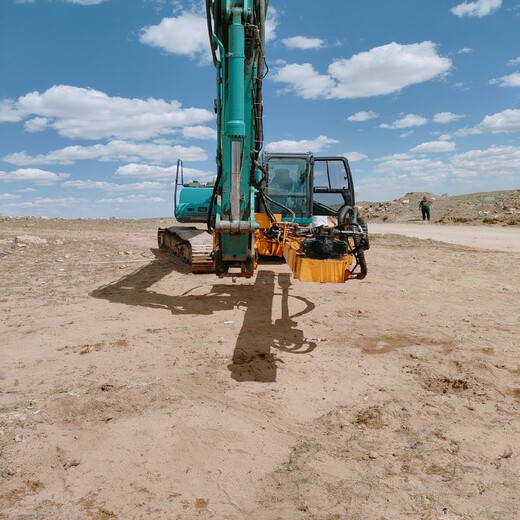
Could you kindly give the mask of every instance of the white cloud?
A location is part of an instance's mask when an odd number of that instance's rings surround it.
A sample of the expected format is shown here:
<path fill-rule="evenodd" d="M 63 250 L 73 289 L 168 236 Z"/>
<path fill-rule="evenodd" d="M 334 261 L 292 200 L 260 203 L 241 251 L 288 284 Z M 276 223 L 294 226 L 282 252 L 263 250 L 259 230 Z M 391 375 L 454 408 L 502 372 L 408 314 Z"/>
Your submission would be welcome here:
<path fill-rule="evenodd" d="M 455 150 L 455 143 L 448 141 L 434 141 L 430 142 L 426 142 L 416 146 L 409 151 L 412 153 L 433 153 L 450 152 Z"/>
<path fill-rule="evenodd" d="M 324 46 L 324 42 L 321 38 L 311 38 L 303 36 L 295 36 L 288 38 L 282 39 L 281 41 L 287 48 L 294 49 L 300 49 L 304 50 L 313 49 L 318 49 Z"/>
<path fill-rule="evenodd" d="M 80 5 L 97 5 L 109 0 L 61 0 L 62 2 L 75 4 Z"/>
<path fill-rule="evenodd" d="M 101 199 L 96 203 L 101 204 L 125 204 L 144 203 L 148 202 L 152 203 L 165 202 L 165 199 L 158 197 L 151 197 L 147 198 L 143 195 L 130 195 L 123 197 L 109 198 Z"/>
<path fill-rule="evenodd" d="M 353 152 L 355 151 L 351 152 L 346 152 L 342 154 L 343 156 L 347 158 L 349 162 L 354 162 L 362 160 L 367 159 L 367 155 L 364 154 L 359 152 Z"/>
<path fill-rule="evenodd" d="M 501 87 L 507 88 L 510 87 L 520 87 L 520 73 L 516 72 L 499 78 L 490 80 L 490 84 L 497 84 Z"/>
<path fill-rule="evenodd" d="M 85 181 L 78 180 L 74 181 L 68 181 L 61 184 L 61 187 L 66 188 L 89 189 L 108 191 L 112 192 L 129 191 L 156 191 L 165 189 L 165 185 L 157 182 L 147 182 L 124 184 L 120 184 L 103 181 L 95 181 L 89 180 Z"/>
<path fill-rule="evenodd" d="M 142 28 L 139 38 L 141 43 L 160 48 L 171 54 L 185 55 L 193 59 L 195 58 L 207 63 L 211 63 L 211 54 L 208 34 L 206 17 L 190 12 L 184 12 L 177 17 L 163 18 L 159 24 Z"/>
<path fill-rule="evenodd" d="M 11 182 L 32 182 L 41 185 L 50 185 L 67 178 L 71 175 L 67 173 L 56 173 L 44 170 L 32 168 L 28 168 L 26 169 L 18 169 L 10 172 L 0 171 L 0 181 Z"/>
<path fill-rule="evenodd" d="M 48 127 L 49 119 L 41 117 L 36 117 L 25 122 L 24 127 L 25 130 L 32 133 L 43 131 Z"/>
<path fill-rule="evenodd" d="M 507 63 L 507 65 L 511 66 L 515 66 L 520 64 L 520 57 L 516 57 L 518 58 L 510 59 Z"/>
<path fill-rule="evenodd" d="M 3 193 L 5 194 L 0 194 L 0 200 L 10 200 L 17 199 L 22 198 L 20 197 L 22 196 L 13 194 L 7 193 Z"/>
<path fill-rule="evenodd" d="M 302 140 L 298 141 L 292 140 L 284 140 L 268 143 L 265 147 L 265 151 L 269 153 L 280 152 L 292 153 L 299 152 L 312 152 L 317 153 L 331 145 L 339 143 L 338 140 L 329 138 L 325 136 L 318 136 L 317 138 L 309 140 Z"/>
<path fill-rule="evenodd" d="M 150 98 L 145 100 L 134 98 L 111 97 L 101 91 L 65 85 L 56 85 L 43 92 L 32 92 L 21 97 L 15 102 L 5 99 L 0 106 L 0 117 L 15 122 L 30 116 L 37 116 L 26 123 L 26 129 L 30 131 L 39 131 L 47 125 L 53 127 L 61 135 L 68 138 L 94 140 L 106 138 L 135 139 L 145 139 L 174 133 L 183 126 L 195 125 L 213 120 L 214 116 L 209 110 L 194 108 L 183 108 L 180 102 L 173 100 L 169 102 L 159 99 Z"/>
<path fill-rule="evenodd" d="M 0 122 L 19 122 L 24 118 L 24 114 L 17 109 L 16 104 L 13 100 L 9 99 L 0 99 Z"/>
<path fill-rule="evenodd" d="M 451 182 L 460 183 L 472 178 L 473 187 L 477 185 L 485 189 L 496 189 L 497 177 L 514 184 L 520 167 L 520 148 L 512 146 L 492 146 L 487 149 L 481 150 L 475 150 L 453 155 L 444 160 L 434 160 L 425 157 L 419 158 L 409 154 L 396 154 L 377 159 L 378 165 L 375 172 L 384 174 L 386 178 L 399 179 L 400 184 L 408 191 L 421 182 L 428 182 L 431 186 L 442 185 L 444 190 Z"/>
<path fill-rule="evenodd" d="M 428 119 L 422 116 L 415 114 L 409 114 L 397 120 L 390 124 L 381 124 L 379 128 L 392 129 L 400 129 L 412 127 L 417 126 L 422 126 L 428 123 Z"/>
<path fill-rule="evenodd" d="M 182 134 L 185 139 L 210 140 L 216 140 L 217 134 L 215 129 L 209 127 L 203 126 L 197 125 L 199 126 L 193 126 L 183 127 Z"/>
<path fill-rule="evenodd" d="M 144 179 L 165 180 L 174 181 L 176 173 L 176 166 L 164 167 L 155 165 L 131 163 L 120 167 L 116 170 L 115 175 L 119 177 L 126 177 Z M 197 179 L 202 180 L 210 180 L 215 176 L 215 172 L 204 171 L 188 167 L 184 167 L 184 179 L 187 180 Z"/>
<path fill-rule="evenodd" d="M 358 98 L 382 95 L 398 92 L 408 86 L 430 80 L 449 71 L 452 65 L 451 60 L 437 54 L 435 44 L 429 41 L 404 46 L 394 42 L 355 55 L 348 59 L 343 59 L 332 62 L 328 68 L 328 74 L 320 75 L 311 64 L 289 64 L 282 67 L 274 74 L 274 81 L 287 84 L 284 92 L 293 92 L 304 98 L 311 99 L 318 98 L 337 99 Z"/>
<path fill-rule="evenodd" d="M 450 162 L 455 169 L 460 172 L 468 172 L 471 174 L 478 175 L 492 179 L 495 177 L 510 175 L 514 178 L 518 179 L 518 171 L 520 171 L 520 148 L 512 146 L 492 146 L 487 149 L 481 150 L 473 150 L 456 155 L 451 158 Z"/>
<path fill-rule="evenodd" d="M 64 3 L 68 3 L 73 4 L 90 6 L 88 5 L 97 5 L 110 0 L 58 0 Z M 23 4 L 34 3 L 37 1 L 35 0 L 15 0 L 15 3 L 19 4 Z M 46 0 L 49 1 L 53 1 L 51 0 Z"/>
<path fill-rule="evenodd" d="M 427 158 L 416 158 L 408 154 L 394 154 L 394 155 L 383 157 L 377 160 L 379 164 L 376 168 L 376 172 L 388 174 L 403 175 L 410 177 L 421 178 L 427 180 L 436 180 L 440 178 L 448 176 L 448 170 L 444 161 L 440 160 L 434 160 Z"/>
<path fill-rule="evenodd" d="M 507 133 L 520 131 L 520 109 L 506 109 L 504 111 L 491 115 L 485 117 L 477 127 L 480 133 Z"/>
<path fill-rule="evenodd" d="M 276 31 L 278 24 L 278 12 L 274 7 L 270 6 L 267 10 L 267 15 L 265 25 L 265 36 L 266 42 L 273 41 L 276 37 Z"/>
<path fill-rule="evenodd" d="M 463 54 L 467 54 L 473 52 L 473 49 L 466 47 L 465 47 L 454 53 L 458 55 Z"/>
<path fill-rule="evenodd" d="M 293 92 L 305 99 L 314 99 L 324 97 L 328 97 L 336 83 L 329 75 L 320 75 L 309 62 L 303 64 L 288 64 L 283 66 L 275 73 L 273 78 L 275 82 L 285 83 L 287 86 L 280 92 L 285 93 Z"/>
<path fill-rule="evenodd" d="M 472 17 L 481 17 L 486 16 L 492 13 L 496 10 L 500 8 L 502 4 L 502 0 L 478 0 L 473 2 L 464 2 L 456 6 L 450 10 L 453 14 L 459 17 L 467 16 Z"/>
<path fill-rule="evenodd" d="M 19 209 L 27 209 L 31 210 L 36 209 L 40 209 L 53 210 L 57 208 L 72 208 L 87 204 L 91 204 L 90 200 L 84 198 L 62 197 L 50 198 L 52 197 L 40 197 L 33 200 L 20 202 L 12 203 L 6 205 L 7 208 L 16 210 Z"/>
<path fill-rule="evenodd" d="M 464 117 L 464 116 L 457 114 L 456 114 L 449 112 L 439 112 L 441 113 L 436 113 L 432 118 L 433 123 L 445 124 L 453 122 L 458 120 Z"/>
<path fill-rule="evenodd" d="M 377 113 L 373 111 L 360 111 L 348 117 L 347 118 L 348 121 L 355 122 L 363 122 L 369 120 L 374 119 L 378 117 Z"/>
<path fill-rule="evenodd" d="M 444 140 L 448 140 L 454 137 L 463 137 L 471 135 L 476 135 L 490 133 L 494 134 L 505 133 L 520 132 L 520 109 L 507 109 L 503 111 L 492 115 L 485 116 L 483 120 L 476 126 L 468 128 L 462 128 L 453 132 L 447 133 L 440 136 L 439 139 Z"/>
<path fill-rule="evenodd" d="M 121 161 L 129 162 L 150 161 L 156 163 L 170 163 L 175 162 L 180 158 L 185 161 L 198 161 L 207 159 L 207 155 L 204 149 L 192 146 L 186 147 L 178 145 L 174 146 L 153 144 L 154 143 L 139 143 L 115 140 L 104 144 L 98 144 L 90 146 L 70 146 L 43 154 L 32 156 L 24 152 L 11 153 L 1 159 L 5 162 L 18 165 L 53 164 L 71 164 L 80 160 Z"/>

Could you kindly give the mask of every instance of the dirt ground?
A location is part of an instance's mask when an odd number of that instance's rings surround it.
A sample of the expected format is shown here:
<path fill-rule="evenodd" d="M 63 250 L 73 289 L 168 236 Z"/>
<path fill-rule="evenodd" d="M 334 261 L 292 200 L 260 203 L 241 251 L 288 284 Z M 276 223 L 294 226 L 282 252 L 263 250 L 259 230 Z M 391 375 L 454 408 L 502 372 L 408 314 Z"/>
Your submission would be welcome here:
<path fill-rule="evenodd" d="M 158 221 L 1 219 L 0 230 L 0 519 L 196 519 L 315 520 L 476 519 L 517 520 L 520 516 L 520 254 L 488 251 L 394 235 L 373 235 L 367 257 L 369 276 L 364 280 L 339 284 L 306 284 L 293 280 L 284 264 L 263 263 L 252 280 L 220 280 L 213 275 L 189 275 L 182 264 L 154 249 Z"/>

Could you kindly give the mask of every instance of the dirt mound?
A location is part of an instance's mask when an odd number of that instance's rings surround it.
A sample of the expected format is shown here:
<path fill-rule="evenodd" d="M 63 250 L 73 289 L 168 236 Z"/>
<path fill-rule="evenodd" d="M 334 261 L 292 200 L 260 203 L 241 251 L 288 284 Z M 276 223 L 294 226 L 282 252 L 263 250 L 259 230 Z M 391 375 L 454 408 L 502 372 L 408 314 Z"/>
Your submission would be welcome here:
<path fill-rule="evenodd" d="M 426 192 L 410 192 L 400 198 L 385 202 L 360 202 L 361 212 L 369 221 L 400 222 L 410 222 L 422 220 L 419 208 L 419 203 L 423 197 L 427 197 L 431 202 L 431 218 L 432 222 L 449 223 L 511 225 L 520 225 L 520 190 L 489 192 L 453 196 L 445 195 L 438 195 Z"/>

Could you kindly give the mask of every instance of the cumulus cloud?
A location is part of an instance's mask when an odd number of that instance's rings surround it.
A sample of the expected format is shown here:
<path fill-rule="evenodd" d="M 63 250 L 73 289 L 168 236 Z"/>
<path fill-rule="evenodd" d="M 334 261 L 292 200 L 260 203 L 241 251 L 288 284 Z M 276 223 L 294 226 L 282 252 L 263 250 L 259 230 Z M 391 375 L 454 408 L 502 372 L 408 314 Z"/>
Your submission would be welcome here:
<path fill-rule="evenodd" d="M 456 114 L 449 112 L 440 112 L 433 115 L 432 120 L 434 123 L 445 124 L 450 123 L 458 120 L 464 117 L 464 116 L 457 114 Z"/>
<path fill-rule="evenodd" d="M 10 172 L 0 171 L 0 181 L 11 182 L 30 182 L 41 185 L 50 185 L 67 178 L 71 175 L 67 173 L 56 173 L 44 170 L 33 168 L 27 168 L 25 169 L 18 169 Z"/>
<path fill-rule="evenodd" d="M 422 116 L 415 114 L 408 114 L 390 124 L 381 124 L 379 128 L 392 129 L 400 129 L 412 127 L 417 126 L 422 126 L 428 123 L 428 119 Z"/>
<path fill-rule="evenodd" d="M 456 6 L 450 10 L 453 14 L 459 17 L 467 16 L 470 17 L 483 17 L 491 14 L 495 11 L 500 8 L 502 4 L 502 0 L 479 0 L 472 2 L 464 2 Z"/>
<path fill-rule="evenodd" d="M 94 190 L 100 190 L 113 192 L 138 191 L 157 191 L 165 189 L 165 185 L 157 182 L 147 182 L 124 184 L 119 184 L 105 181 L 79 180 L 67 181 L 61 184 L 61 187 L 66 188 L 72 188 Z"/>
<path fill-rule="evenodd" d="M 22 196 L 13 194 L 7 193 L 3 193 L 5 194 L 0 194 L 0 200 L 10 200 L 17 199 L 22 198 L 20 197 Z"/>
<path fill-rule="evenodd" d="M 176 173 L 176 166 L 164 167 L 156 165 L 131 163 L 121 166 L 116 170 L 115 175 L 119 177 L 125 177 L 143 179 L 166 180 L 174 181 Z M 183 171 L 185 180 L 197 179 L 202 180 L 210 180 L 215 176 L 215 172 L 205 171 L 199 170 L 194 168 L 184 167 Z"/>
<path fill-rule="evenodd" d="M 305 99 L 314 99 L 323 97 L 330 98 L 330 93 L 336 84 L 332 77 L 325 75 L 320 75 L 309 62 L 302 64 L 287 64 L 281 67 L 273 76 L 274 81 L 286 84 L 286 87 L 279 92 L 286 93 L 292 92 Z"/>
<path fill-rule="evenodd" d="M 100 204 L 121 204 L 144 203 L 154 203 L 165 202 L 165 199 L 158 197 L 147 197 L 141 194 L 139 195 L 128 195 L 123 197 L 109 198 L 100 199 L 98 202 Z"/>
<path fill-rule="evenodd" d="M 507 65 L 511 66 L 515 66 L 520 64 L 520 57 L 516 57 L 518 58 L 510 59 L 507 63 Z"/>
<path fill-rule="evenodd" d="M 347 120 L 353 122 L 363 122 L 369 120 L 374 119 L 378 117 L 377 113 L 373 111 L 360 111 L 348 117 L 347 116 Z"/>
<path fill-rule="evenodd" d="M 324 46 L 324 40 L 317 38 L 311 38 L 303 36 L 296 36 L 283 39 L 281 41 L 283 45 L 290 49 L 300 49 L 304 50 L 313 49 L 318 49 Z"/>
<path fill-rule="evenodd" d="M 351 162 L 361 161 L 362 160 L 367 159 L 367 155 L 363 154 L 364 153 L 357 152 L 351 151 L 353 152 L 346 152 L 342 154 L 345 157 Z"/>
<path fill-rule="evenodd" d="M 437 54 L 436 45 L 429 41 L 419 43 L 403 45 L 394 42 L 355 55 L 348 59 L 342 59 L 332 62 L 328 68 L 328 74 L 323 75 L 316 71 L 311 64 L 288 64 L 281 67 L 274 75 L 274 81 L 285 84 L 286 88 L 281 92 L 293 92 L 304 98 L 311 99 L 317 98 L 336 99 L 358 98 L 389 94 L 397 92 L 408 86 L 430 80 L 448 72 L 452 65 L 451 60 Z"/>
<path fill-rule="evenodd" d="M 468 172 L 492 178 L 496 176 L 512 175 L 517 178 L 518 172 L 520 169 L 520 148 L 512 146 L 498 146 L 494 145 L 486 149 L 479 149 L 470 151 L 455 155 L 450 159 L 450 163 L 456 170 Z"/>
<path fill-rule="evenodd" d="M 62 2 L 80 5 L 97 5 L 107 1 L 109 0 L 61 0 Z"/>
<path fill-rule="evenodd" d="M 440 139 L 448 140 L 454 137 L 465 137 L 465 136 L 491 133 L 493 134 L 519 132 L 520 130 L 520 109 L 505 109 L 507 110 L 490 115 L 485 116 L 483 120 L 476 126 L 467 128 L 462 128 L 453 132 L 444 134 L 440 136 Z"/>
<path fill-rule="evenodd" d="M 110 0 L 58 0 L 64 3 L 89 6 L 90 5 L 97 5 Z M 34 3 L 37 1 L 35 0 L 16 0 L 15 3 L 21 4 Z M 46 1 L 50 1 L 52 0 L 48 0 Z"/>
<path fill-rule="evenodd" d="M 520 87 L 520 73 L 516 72 L 502 77 L 497 79 L 490 80 L 490 84 L 497 84 L 501 87 L 505 88 L 514 87 Z"/>
<path fill-rule="evenodd" d="M 104 144 L 98 144 L 90 146 L 70 146 L 43 154 L 32 156 L 24 152 L 18 152 L 4 156 L 2 160 L 11 164 L 22 165 L 51 164 L 72 164 L 77 161 L 84 160 L 115 161 L 133 162 L 148 161 L 155 163 L 172 163 L 181 158 L 185 161 L 198 161 L 207 159 L 207 155 L 204 149 L 192 146 L 188 147 L 177 145 L 173 146 L 150 143 L 139 143 L 115 140 Z"/>
<path fill-rule="evenodd" d="M 329 138 L 321 135 L 314 139 L 297 141 L 293 140 L 284 140 L 268 143 L 265 148 L 265 151 L 269 153 L 280 152 L 294 153 L 297 152 L 312 152 L 317 153 L 334 144 L 339 144 L 338 140 Z"/>
<path fill-rule="evenodd" d="M 496 189 L 496 183 L 498 178 L 513 185 L 520 167 L 520 148 L 512 146 L 492 146 L 486 149 L 477 149 L 449 156 L 444 160 L 416 156 L 412 154 L 395 154 L 377 159 L 376 173 L 384 174 L 385 178 L 396 180 L 409 191 L 411 186 L 419 186 L 421 182 L 428 182 L 431 186 L 440 185 L 446 186 L 459 184 L 471 179 L 473 187 L 478 185 L 483 189 Z"/>
<path fill-rule="evenodd" d="M 30 133 L 34 133 L 42 131 L 46 129 L 49 123 L 49 119 L 41 117 L 37 117 L 24 122 L 24 129 Z"/>
<path fill-rule="evenodd" d="M 269 6 L 267 11 L 267 15 L 265 25 L 265 38 L 266 42 L 275 40 L 276 36 L 276 30 L 278 26 L 279 22 L 278 17 L 278 12 L 273 6 Z"/>
<path fill-rule="evenodd" d="M 13 100 L 9 99 L 0 99 L 0 122 L 19 122 L 24 118 L 24 114 L 17 109 L 16 104 Z"/>
<path fill-rule="evenodd" d="M 182 134 L 185 139 L 210 140 L 216 140 L 216 130 L 212 128 L 198 125 L 199 126 L 193 126 L 183 127 Z"/>
<path fill-rule="evenodd" d="M 55 129 L 60 135 L 73 139 L 97 140 L 107 138 L 136 139 L 148 139 L 153 137 L 175 133 L 182 127 L 204 123 L 212 120 L 215 116 L 208 110 L 196 108 L 183 108 L 180 102 L 173 100 L 169 102 L 159 99 L 150 98 L 145 100 L 134 98 L 111 97 L 101 91 L 65 85 L 56 85 L 41 93 L 36 91 L 20 97 L 17 101 L 5 100 L 0 105 L 0 118 L 14 122 L 33 116 L 25 125 L 27 130 L 32 132 L 39 131 L 49 126 Z"/>
<path fill-rule="evenodd" d="M 177 17 L 163 18 L 158 25 L 153 25 L 142 28 L 139 37 L 139 41 L 144 44 L 160 48 L 165 51 L 172 54 L 184 55 L 194 59 L 196 58 L 207 63 L 211 63 L 211 56 L 206 17 L 201 15 L 190 12 L 183 12 Z"/>
<path fill-rule="evenodd" d="M 478 126 L 478 129 L 483 133 L 507 133 L 520 131 L 520 109 L 507 109 L 503 111 L 492 115 L 486 116 Z"/>
<path fill-rule="evenodd" d="M 426 142 L 416 146 L 409 151 L 412 153 L 433 153 L 450 152 L 455 150 L 455 143 L 448 141 L 434 141 L 430 142 Z"/>

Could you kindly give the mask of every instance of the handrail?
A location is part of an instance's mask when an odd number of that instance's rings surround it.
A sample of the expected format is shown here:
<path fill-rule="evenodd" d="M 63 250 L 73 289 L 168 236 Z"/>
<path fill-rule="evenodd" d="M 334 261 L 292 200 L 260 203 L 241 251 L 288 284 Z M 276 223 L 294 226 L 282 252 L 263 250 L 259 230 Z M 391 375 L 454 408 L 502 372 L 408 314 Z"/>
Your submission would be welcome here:
<path fill-rule="evenodd" d="M 179 176 L 179 170 L 181 174 L 181 185 L 185 184 L 184 183 L 183 172 L 183 163 L 181 159 L 178 159 L 177 162 L 176 174 L 175 181 L 174 192 L 173 203 L 174 215 L 177 219 L 177 192 Z"/>

